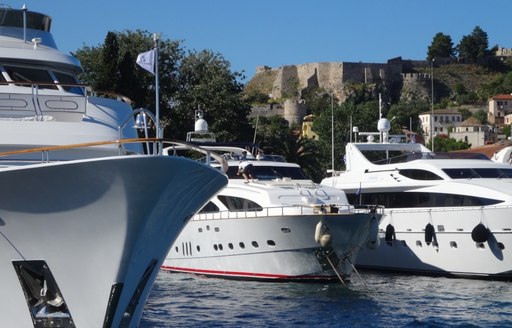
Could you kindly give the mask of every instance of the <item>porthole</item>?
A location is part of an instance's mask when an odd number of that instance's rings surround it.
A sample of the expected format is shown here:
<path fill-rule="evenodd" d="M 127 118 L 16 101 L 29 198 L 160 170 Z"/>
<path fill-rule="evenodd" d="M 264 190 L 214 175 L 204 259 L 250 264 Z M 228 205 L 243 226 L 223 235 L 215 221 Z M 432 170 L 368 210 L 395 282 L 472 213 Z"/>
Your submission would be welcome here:
<path fill-rule="evenodd" d="M 244 249 L 245 248 L 245 244 L 242 242 L 240 242 L 239 245 L 241 249 Z"/>
<path fill-rule="evenodd" d="M 214 230 L 215 232 L 219 232 L 220 231 L 219 227 L 215 227 Z"/>
<path fill-rule="evenodd" d="M 234 247 L 232 243 L 228 243 L 228 248 L 232 250 Z"/>
<path fill-rule="evenodd" d="M 175 246 L 175 249 L 176 253 L 179 253 L 179 249 L 178 246 Z"/>
<path fill-rule="evenodd" d="M 422 247 L 422 242 L 418 240 L 416 242 L 416 246 L 418 247 Z"/>
<path fill-rule="evenodd" d="M 204 231 L 203 230 L 202 228 L 198 228 L 198 232 L 200 233 Z"/>
<path fill-rule="evenodd" d="M 200 252 L 200 247 L 198 244 L 196 247 L 197 252 Z"/>
<path fill-rule="evenodd" d="M 450 247 L 453 248 L 458 248 L 458 246 L 456 242 L 455 241 L 451 241 L 450 243 Z"/>
<path fill-rule="evenodd" d="M 504 250 L 505 248 L 504 244 L 500 242 L 498 242 L 497 245 L 500 250 Z"/>
<path fill-rule="evenodd" d="M 284 233 L 290 233 L 291 231 L 291 229 L 284 227 L 285 228 L 281 228 L 281 231 Z"/>
<path fill-rule="evenodd" d="M 222 244 L 219 244 L 218 247 L 221 252 L 223 249 L 223 248 Z"/>
<path fill-rule="evenodd" d="M 218 250 L 218 246 L 215 244 L 214 243 L 213 247 L 216 252 Z"/>
<path fill-rule="evenodd" d="M 208 224 L 206 227 L 207 232 L 208 231 L 210 230 L 210 226 Z"/>
<path fill-rule="evenodd" d="M 479 249 L 485 249 L 485 244 L 483 243 L 476 243 L 476 247 Z"/>
<path fill-rule="evenodd" d="M 252 245 L 254 248 L 258 248 L 259 246 L 257 242 L 255 240 L 254 242 L 253 240 Z"/>
<path fill-rule="evenodd" d="M 267 240 L 267 244 L 272 247 L 275 247 L 276 245 L 274 241 L 272 240 Z"/>

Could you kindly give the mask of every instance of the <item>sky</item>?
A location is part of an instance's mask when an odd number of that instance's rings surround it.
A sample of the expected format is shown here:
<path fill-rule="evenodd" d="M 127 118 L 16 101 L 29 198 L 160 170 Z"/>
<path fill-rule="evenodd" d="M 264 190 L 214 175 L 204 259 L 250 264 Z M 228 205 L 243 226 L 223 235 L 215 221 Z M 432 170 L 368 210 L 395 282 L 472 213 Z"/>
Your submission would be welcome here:
<path fill-rule="evenodd" d="M 206 49 L 220 54 L 231 63 L 231 71 L 244 72 L 247 81 L 253 77 L 258 66 L 278 67 L 316 62 L 351 62 L 384 63 L 389 59 L 397 57 L 415 60 L 424 60 L 434 36 L 439 32 L 451 36 L 454 46 L 458 44 L 463 36 L 470 34 L 477 25 L 488 34 L 489 48 L 495 45 L 512 49 L 512 30 L 510 26 L 511 0 L 305 0 L 148 0 L 144 1 L 124 0 L 24 0 L 0 0 L 12 8 L 21 8 L 25 4 L 29 10 L 46 14 L 52 17 L 52 33 L 59 49 L 67 54 L 85 46 L 97 46 L 102 44 L 108 31 L 140 30 L 161 33 L 162 39 L 181 40 L 184 49 L 200 51 Z"/>

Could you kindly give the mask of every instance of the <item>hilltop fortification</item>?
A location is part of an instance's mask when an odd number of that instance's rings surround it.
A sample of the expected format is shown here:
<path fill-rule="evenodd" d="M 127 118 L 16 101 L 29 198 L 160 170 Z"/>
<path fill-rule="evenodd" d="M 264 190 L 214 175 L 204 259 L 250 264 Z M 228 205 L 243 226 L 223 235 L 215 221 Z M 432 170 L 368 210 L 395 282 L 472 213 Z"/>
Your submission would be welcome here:
<path fill-rule="evenodd" d="M 258 67 L 255 76 L 247 85 L 247 89 L 257 90 L 261 93 L 270 95 L 272 99 L 277 100 L 284 108 L 283 112 L 286 119 L 290 122 L 297 122 L 306 110 L 305 106 L 300 106 L 301 94 L 309 89 L 321 89 L 330 94 L 334 95 L 338 101 L 343 102 L 347 96 L 345 88 L 347 83 L 361 83 L 379 85 L 390 91 L 389 97 L 399 97 L 418 96 L 427 98 L 430 93 L 430 84 L 425 82 L 430 79 L 430 75 L 414 73 L 412 69 L 413 64 L 409 61 L 404 61 L 399 57 L 383 63 L 326 62 L 284 66 L 277 68 L 271 68 L 267 66 Z"/>

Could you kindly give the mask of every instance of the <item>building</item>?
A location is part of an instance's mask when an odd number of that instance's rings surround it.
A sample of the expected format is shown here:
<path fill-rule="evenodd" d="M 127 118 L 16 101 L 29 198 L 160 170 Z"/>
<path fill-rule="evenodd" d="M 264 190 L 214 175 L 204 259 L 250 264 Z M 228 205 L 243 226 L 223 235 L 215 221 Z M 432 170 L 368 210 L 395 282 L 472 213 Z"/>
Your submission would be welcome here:
<path fill-rule="evenodd" d="M 492 131 L 490 127 L 482 124 L 479 120 L 474 117 L 470 117 L 464 121 L 458 126 L 450 133 L 450 138 L 466 142 L 471 145 L 471 148 L 481 147 L 487 144 L 492 138 Z"/>
<path fill-rule="evenodd" d="M 445 109 L 443 110 L 435 110 L 433 113 L 433 130 L 434 128 L 433 136 L 442 135 L 448 135 L 450 131 L 450 128 L 457 126 L 462 122 L 462 115 L 458 110 L 454 109 Z M 424 112 L 419 115 L 420 120 L 425 139 L 427 140 L 431 139 L 432 118 L 432 112 L 430 111 L 428 112 Z"/>
<path fill-rule="evenodd" d="M 512 114 L 512 94 L 501 94 L 493 97 L 489 100 L 488 113 L 488 122 L 494 125 L 499 128 L 509 124 L 512 122 L 512 117 L 507 117 L 508 123 L 505 121 L 505 117 Z"/>

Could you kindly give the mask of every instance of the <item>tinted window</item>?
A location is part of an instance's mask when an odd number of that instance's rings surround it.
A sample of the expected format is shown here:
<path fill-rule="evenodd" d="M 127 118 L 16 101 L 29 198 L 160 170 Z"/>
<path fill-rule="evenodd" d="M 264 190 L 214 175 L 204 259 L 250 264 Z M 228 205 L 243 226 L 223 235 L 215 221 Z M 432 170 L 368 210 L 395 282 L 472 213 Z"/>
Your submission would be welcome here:
<path fill-rule="evenodd" d="M 63 73 L 58 72 L 54 72 L 55 75 L 58 80 L 59 83 L 62 84 L 63 89 L 69 92 L 82 95 L 84 94 L 83 89 L 75 85 L 79 84 L 75 77 L 71 75 Z"/>
<path fill-rule="evenodd" d="M 481 206 L 498 204 L 504 201 L 501 200 L 454 194 L 418 192 L 389 192 L 367 193 L 361 193 L 363 194 L 357 196 L 354 194 L 347 194 L 350 203 L 354 204 L 356 203 L 378 205 L 382 205 L 387 208 L 432 207 L 470 206 Z"/>
<path fill-rule="evenodd" d="M 434 173 L 426 170 L 412 169 L 408 169 L 406 170 L 399 170 L 400 174 L 411 179 L 418 180 L 441 180 L 443 179 Z"/>
<path fill-rule="evenodd" d="M 198 212 L 201 213 L 206 213 L 215 212 L 219 212 L 219 210 L 218 206 L 211 202 L 209 202 Z"/>
<path fill-rule="evenodd" d="M 456 168 L 452 169 L 443 169 L 444 172 L 453 179 L 462 179 L 485 178 L 512 178 L 512 169 L 490 168 L 477 168 L 473 169 L 469 168 L 470 169 L 462 168 Z"/>
<path fill-rule="evenodd" d="M 270 180 L 284 178 L 289 178 L 293 180 L 302 180 L 309 179 L 303 172 L 299 167 L 286 167 L 264 166 L 257 166 L 253 166 L 252 175 L 255 179 L 264 180 Z M 241 179 L 244 177 L 236 174 L 239 168 L 231 166 L 228 170 L 227 174 L 230 179 Z"/>
<path fill-rule="evenodd" d="M 13 82 L 22 82 L 24 83 L 19 85 L 30 87 L 30 83 L 39 84 L 38 88 L 54 89 L 58 89 L 54 84 L 54 82 L 50 75 L 46 70 L 30 68 L 25 67 L 9 66 L 3 66 Z"/>
<path fill-rule="evenodd" d="M 263 210 L 261 206 L 254 202 L 250 200 L 244 198 L 219 195 L 218 198 L 230 211 L 245 211 L 249 210 L 256 211 L 261 211 Z"/>

